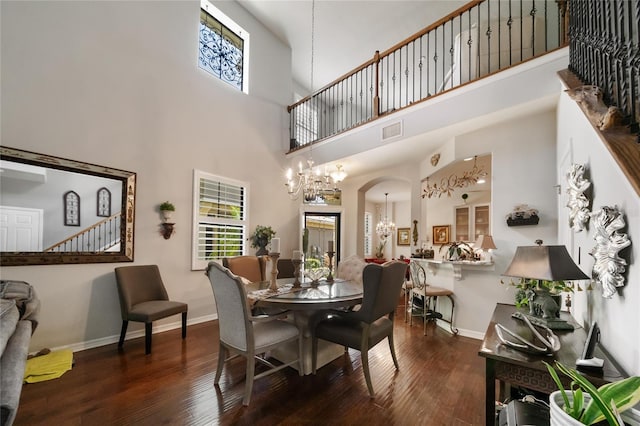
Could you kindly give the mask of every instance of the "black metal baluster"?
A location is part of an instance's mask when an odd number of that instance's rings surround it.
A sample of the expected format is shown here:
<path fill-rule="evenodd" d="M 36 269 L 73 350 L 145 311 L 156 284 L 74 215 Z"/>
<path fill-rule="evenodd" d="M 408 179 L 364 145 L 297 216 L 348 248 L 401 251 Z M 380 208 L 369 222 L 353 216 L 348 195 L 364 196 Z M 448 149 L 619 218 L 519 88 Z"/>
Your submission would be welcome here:
<path fill-rule="evenodd" d="M 491 26 L 490 5 L 490 1 L 487 1 L 487 28 L 486 32 L 487 42 L 487 73 L 490 74 L 491 72 L 491 37 L 492 31 Z"/>
<path fill-rule="evenodd" d="M 453 88 L 454 80 L 454 74 L 453 76 L 454 70 L 454 34 L 453 36 L 454 31 L 454 27 L 453 16 L 450 20 L 451 25 L 450 36 L 450 73 L 449 71 L 450 86 L 451 90 Z"/>
<path fill-rule="evenodd" d="M 532 53 L 532 57 L 535 57 L 535 17 L 537 13 L 537 10 L 535 6 L 535 0 L 533 0 L 532 3 L 532 8 L 530 12 L 530 16 L 532 17 L 532 32 L 531 37 Z"/>

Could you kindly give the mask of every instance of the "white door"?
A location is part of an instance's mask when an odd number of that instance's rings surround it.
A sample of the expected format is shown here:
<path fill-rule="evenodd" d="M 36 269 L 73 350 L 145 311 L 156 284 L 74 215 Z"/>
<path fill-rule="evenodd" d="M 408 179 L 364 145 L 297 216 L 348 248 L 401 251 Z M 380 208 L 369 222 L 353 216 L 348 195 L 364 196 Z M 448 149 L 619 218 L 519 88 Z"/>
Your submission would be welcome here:
<path fill-rule="evenodd" d="M 43 250 L 43 210 L 27 208 L 0 206 L 0 252 L 39 252 Z"/>

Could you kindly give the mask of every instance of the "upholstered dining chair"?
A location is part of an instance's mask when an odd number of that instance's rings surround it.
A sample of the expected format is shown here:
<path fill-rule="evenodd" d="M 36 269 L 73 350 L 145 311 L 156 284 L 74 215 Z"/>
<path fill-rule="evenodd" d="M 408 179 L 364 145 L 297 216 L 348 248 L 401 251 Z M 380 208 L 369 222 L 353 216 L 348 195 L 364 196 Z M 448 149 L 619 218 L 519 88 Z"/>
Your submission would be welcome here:
<path fill-rule="evenodd" d="M 453 296 L 453 291 L 442 287 L 432 286 L 427 283 L 426 274 L 424 269 L 418 262 L 410 261 L 411 280 L 412 284 L 409 294 L 409 308 L 406 309 L 410 312 L 410 325 L 412 325 L 414 304 L 414 296 L 417 296 L 422 302 L 422 308 L 418 311 L 423 320 L 423 334 L 426 335 L 426 325 L 429 320 L 440 320 L 449 323 L 450 329 L 453 334 L 458 334 L 458 329 L 453 326 L 455 302 Z M 446 318 L 438 310 L 438 297 L 446 297 L 450 300 L 451 307 L 450 317 Z"/>
<path fill-rule="evenodd" d="M 279 258 L 277 263 L 278 267 L 278 273 L 277 278 L 295 278 L 295 268 L 292 259 L 285 259 Z"/>
<path fill-rule="evenodd" d="M 395 310 L 407 269 L 407 264 L 400 261 L 391 261 L 383 265 L 369 264 L 363 269 L 363 297 L 360 309 L 352 311 L 332 311 L 328 313 L 318 313 L 326 317 L 313 320 L 312 337 L 312 371 L 316 374 L 318 338 L 348 347 L 359 350 L 361 354 L 363 371 L 370 396 L 375 397 L 370 375 L 368 351 L 381 341 L 387 337 L 395 368 L 399 368 L 395 352 L 393 338 L 393 330 Z"/>
<path fill-rule="evenodd" d="M 303 370 L 302 359 L 302 343 L 301 334 L 295 325 L 271 316 L 252 317 L 247 301 L 247 296 L 245 286 L 239 278 L 217 262 L 210 262 L 206 272 L 212 288 L 217 309 L 219 329 L 219 346 L 218 363 L 214 383 L 218 386 L 224 364 L 236 355 L 240 355 L 246 358 L 246 368 L 245 391 L 242 405 L 247 406 L 250 402 L 254 380 L 276 372 L 289 366 L 297 365 L 300 376 Z M 288 342 L 298 340 L 298 358 L 290 362 L 276 366 L 265 359 L 257 356 Z M 270 368 L 259 374 L 255 375 L 255 364 L 256 360 Z M 227 359 L 230 353 L 236 354 Z"/>
<path fill-rule="evenodd" d="M 188 305 L 182 302 L 170 301 L 164 285 L 157 265 L 141 265 L 139 266 L 115 267 L 115 272 L 120 303 L 122 320 L 122 327 L 118 347 L 122 349 L 129 321 L 145 322 L 145 354 L 151 354 L 152 336 L 152 322 L 167 317 L 178 314 L 182 314 L 182 339 L 186 338 L 186 329 Z"/>
<path fill-rule="evenodd" d="M 354 281 L 362 284 L 362 277 L 364 268 L 367 264 L 364 259 L 356 255 L 352 255 L 339 262 L 336 272 L 336 277 L 342 279 Z"/>
<path fill-rule="evenodd" d="M 266 256 L 252 256 L 248 255 L 246 256 L 224 257 L 222 260 L 222 265 L 227 268 L 236 275 L 240 276 L 251 282 L 266 281 L 266 264 L 267 260 Z"/>

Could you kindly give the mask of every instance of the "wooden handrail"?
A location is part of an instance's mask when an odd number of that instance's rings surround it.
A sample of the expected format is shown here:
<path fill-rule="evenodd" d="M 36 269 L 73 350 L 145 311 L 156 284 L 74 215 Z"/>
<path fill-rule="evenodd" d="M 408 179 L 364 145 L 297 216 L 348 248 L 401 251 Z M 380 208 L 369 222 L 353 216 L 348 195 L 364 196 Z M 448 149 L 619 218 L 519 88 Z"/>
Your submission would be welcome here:
<path fill-rule="evenodd" d="M 81 231 L 45 249 L 44 252 L 51 251 L 57 247 L 61 246 L 70 241 L 92 230 L 97 228 L 101 225 L 106 223 L 117 218 L 117 217 L 121 216 L 121 212 L 117 212 L 119 213 L 114 214 L 109 217 L 104 219 Z"/>
<path fill-rule="evenodd" d="M 290 116 L 290 152 L 300 149 L 400 110 L 424 101 L 429 98 L 509 68 L 567 45 L 568 41 L 564 35 L 566 4 L 561 0 L 556 1 L 558 9 L 548 16 L 545 2 L 544 14 L 538 14 L 534 9 L 525 11 L 522 5 L 512 13 L 501 15 L 499 0 L 473 0 L 382 52 L 376 51 L 374 57 L 286 108 Z M 519 59 L 501 59 L 505 50 L 517 54 Z M 460 35 L 463 31 L 468 33 L 468 40 L 454 40 L 454 36 Z M 498 34 L 492 40 L 491 31 L 481 32 L 483 24 Z M 544 33 L 536 32 L 536 25 L 544 25 Z M 508 38 L 500 38 L 501 31 L 508 31 Z M 523 38 L 524 26 L 529 33 Z M 491 8 L 492 1 L 499 4 Z M 486 3 L 486 11 L 480 8 Z M 454 58 L 454 47 L 458 49 Z M 555 34 L 556 20 L 558 34 Z M 491 47 L 497 41 L 497 48 Z M 544 47 L 537 45 L 544 42 Z M 309 119 L 316 121 L 307 123 Z"/>

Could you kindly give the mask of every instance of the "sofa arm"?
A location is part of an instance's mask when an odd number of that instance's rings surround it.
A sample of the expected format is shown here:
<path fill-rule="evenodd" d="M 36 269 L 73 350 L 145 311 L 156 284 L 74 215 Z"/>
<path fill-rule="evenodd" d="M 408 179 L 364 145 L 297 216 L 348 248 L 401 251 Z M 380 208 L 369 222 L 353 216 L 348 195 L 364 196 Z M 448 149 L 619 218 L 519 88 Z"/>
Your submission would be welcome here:
<path fill-rule="evenodd" d="M 0 422 L 2 426 L 7 426 L 12 424 L 15 418 L 20 398 L 31 335 L 32 329 L 32 322 L 23 320 L 18 322 L 15 331 L 9 340 L 5 349 L 0 359 L 0 402 L 1 418 Z"/>

